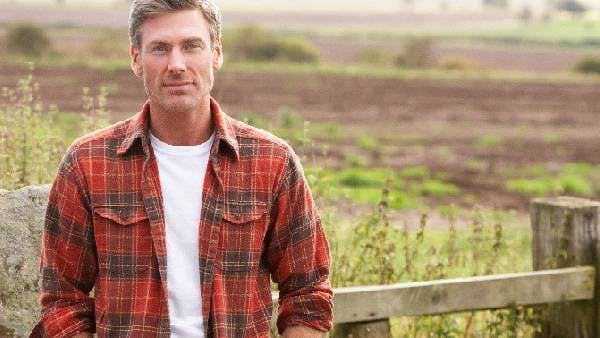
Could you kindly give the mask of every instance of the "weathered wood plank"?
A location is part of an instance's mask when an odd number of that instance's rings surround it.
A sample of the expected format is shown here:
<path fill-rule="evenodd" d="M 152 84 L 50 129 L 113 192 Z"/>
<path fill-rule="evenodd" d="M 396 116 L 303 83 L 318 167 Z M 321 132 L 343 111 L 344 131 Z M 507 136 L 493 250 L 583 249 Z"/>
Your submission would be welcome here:
<path fill-rule="evenodd" d="M 342 323 L 368 321 L 393 317 L 437 314 L 475 310 L 505 308 L 517 305 L 531 305 L 574 300 L 592 299 L 594 294 L 595 269 L 591 267 L 577 267 L 563 269 L 511 274 L 484 276 L 381 286 L 374 286 L 339 288 L 335 290 L 334 307 L 335 323 Z"/>
<path fill-rule="evenodd" d="M 482 276 L 379 286 L 370 286 L 339 288 L 334 289 L 334 320 L 335 324 L 376 320 L 399 316 L 427 315 L 476 310 L 507 308 L 512 306 L 546 304 L 546 303 L 594 299 L 595 270 L 592 266 L 577 267 L 521 273 Z M 276 319 L 277 309 L 275 305 L 272 318 Z M 273 297 L 273 303 L 277 305 L 277 293 Z"/>
<path fill-rule="evenodd" d="M 544 315 L 545 319 L 539 337 L 595 337 L 600 338 L 600 267 L 600 203 L 584 199 L 568 197 L 535 199 L 530 207 L 533 236 L 533 241 L 532 245 L 534 270 L 546 269 L 585 265 L 596 267 L 596 296 L 594 300 L 575 302 L 566 302 L 552 306 Z"/>

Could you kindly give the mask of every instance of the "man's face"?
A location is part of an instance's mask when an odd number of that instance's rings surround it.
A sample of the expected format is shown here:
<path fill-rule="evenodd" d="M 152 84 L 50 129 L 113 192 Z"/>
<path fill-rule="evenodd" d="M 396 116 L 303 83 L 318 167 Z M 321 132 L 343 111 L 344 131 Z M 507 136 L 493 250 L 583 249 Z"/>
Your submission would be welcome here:
<path fill-rule="evenodd" d="M 199 108 L 202 101 L 207 102 L 214 80 L 214 73 L 222 66 L 222 51 L 220 41 L 215 41 L 212 50 L 208 25 L 200 10 L 186 10 L 154 16 L 148 19 L 141 26 L 142 35 L 141 50 L 131 46 L 132 67 L 136 75 L 143 76 L 145 88 L 150 99 L 151 109 L 163 112 L 189 112 Z"/>

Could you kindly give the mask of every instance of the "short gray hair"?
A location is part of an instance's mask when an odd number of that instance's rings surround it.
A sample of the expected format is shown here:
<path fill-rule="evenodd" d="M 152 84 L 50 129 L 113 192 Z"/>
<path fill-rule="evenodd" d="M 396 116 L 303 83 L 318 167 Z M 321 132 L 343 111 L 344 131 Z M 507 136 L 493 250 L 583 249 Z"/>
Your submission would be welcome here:
<path fill-rule="evenodd" d="M 149 18 L 156 15 L 184 10 L 199 9 L 208 23 L 211 41 L 211 48 L 214 48 L 215 42 L 221 38 L 222 30 L 222 19 L 220 10 L 214 0 L 132 0 L 129 19 L 129 35 L 130 41 L 135 48 L 141 49 L 142 34 L 141 29 L 142 24 Z"/>

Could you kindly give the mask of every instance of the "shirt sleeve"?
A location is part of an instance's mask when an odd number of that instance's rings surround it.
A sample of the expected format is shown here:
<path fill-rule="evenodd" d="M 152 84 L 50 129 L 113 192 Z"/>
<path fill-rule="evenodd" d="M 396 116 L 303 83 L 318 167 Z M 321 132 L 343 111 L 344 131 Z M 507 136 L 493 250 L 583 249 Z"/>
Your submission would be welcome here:
<path fill-rule="evenodd" d="M 279 312 L 277 322 L 278 331 L 282 333 L 287 327 L 300 325 L 323 331 L 329 331 L 332 326 L 333 314 L 332 291 L 329 281 L 329 272 L 330 260 L 328 244 L 312 197 L 301 166 L 295 154 L 290 149 L 288 160 L 274 204 L 272 212 L 271 234 L 267 249 L 267 255 L 273 279 L 279 286 Z"/>
<path fill-rule="evenodd" d="M 94 300 L 89 295 L 97 275 L 97 261 L 91 214 L 88 197 L 82 185 L 82 177 L 77 175 L 76 163 L 71 150 L 62 161 L 55 181 L 51 189 L 46 214 L 42 240 L 40 268 L 41 272 L 40 295 L 41 318 L 29 337 L 67 337 L 82 332 L 95 332 Z"/>

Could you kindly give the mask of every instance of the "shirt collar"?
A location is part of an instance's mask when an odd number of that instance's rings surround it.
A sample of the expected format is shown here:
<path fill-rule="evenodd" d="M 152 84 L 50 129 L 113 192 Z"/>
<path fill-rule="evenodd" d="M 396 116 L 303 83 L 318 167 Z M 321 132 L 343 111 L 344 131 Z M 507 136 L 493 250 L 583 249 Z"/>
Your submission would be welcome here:
<path fill-rule="evenodd" d="M 131 148 L 137 139 L 140 139 L 144 153 L 148 156 L 150 152 L 149 149 L 149 139 L 148 134 L 149 130 L 150 110 L 150 104 L 147 100 L 140 112 L 135 115 L 129 122 L 126 127 L 127 128 L 124 139 L 117 150 L 117 155 L 123 155 Z M 239 145 L 237 141 L 235 129 L 230 119 L 221 109 L 218 103 L 211 97 L 210 102 L 211 113 L 215 127 L 215 151 L 220 151 L 221 147 L 221 141 L 231 149 L 237 161 L 239 158 Z"/>

